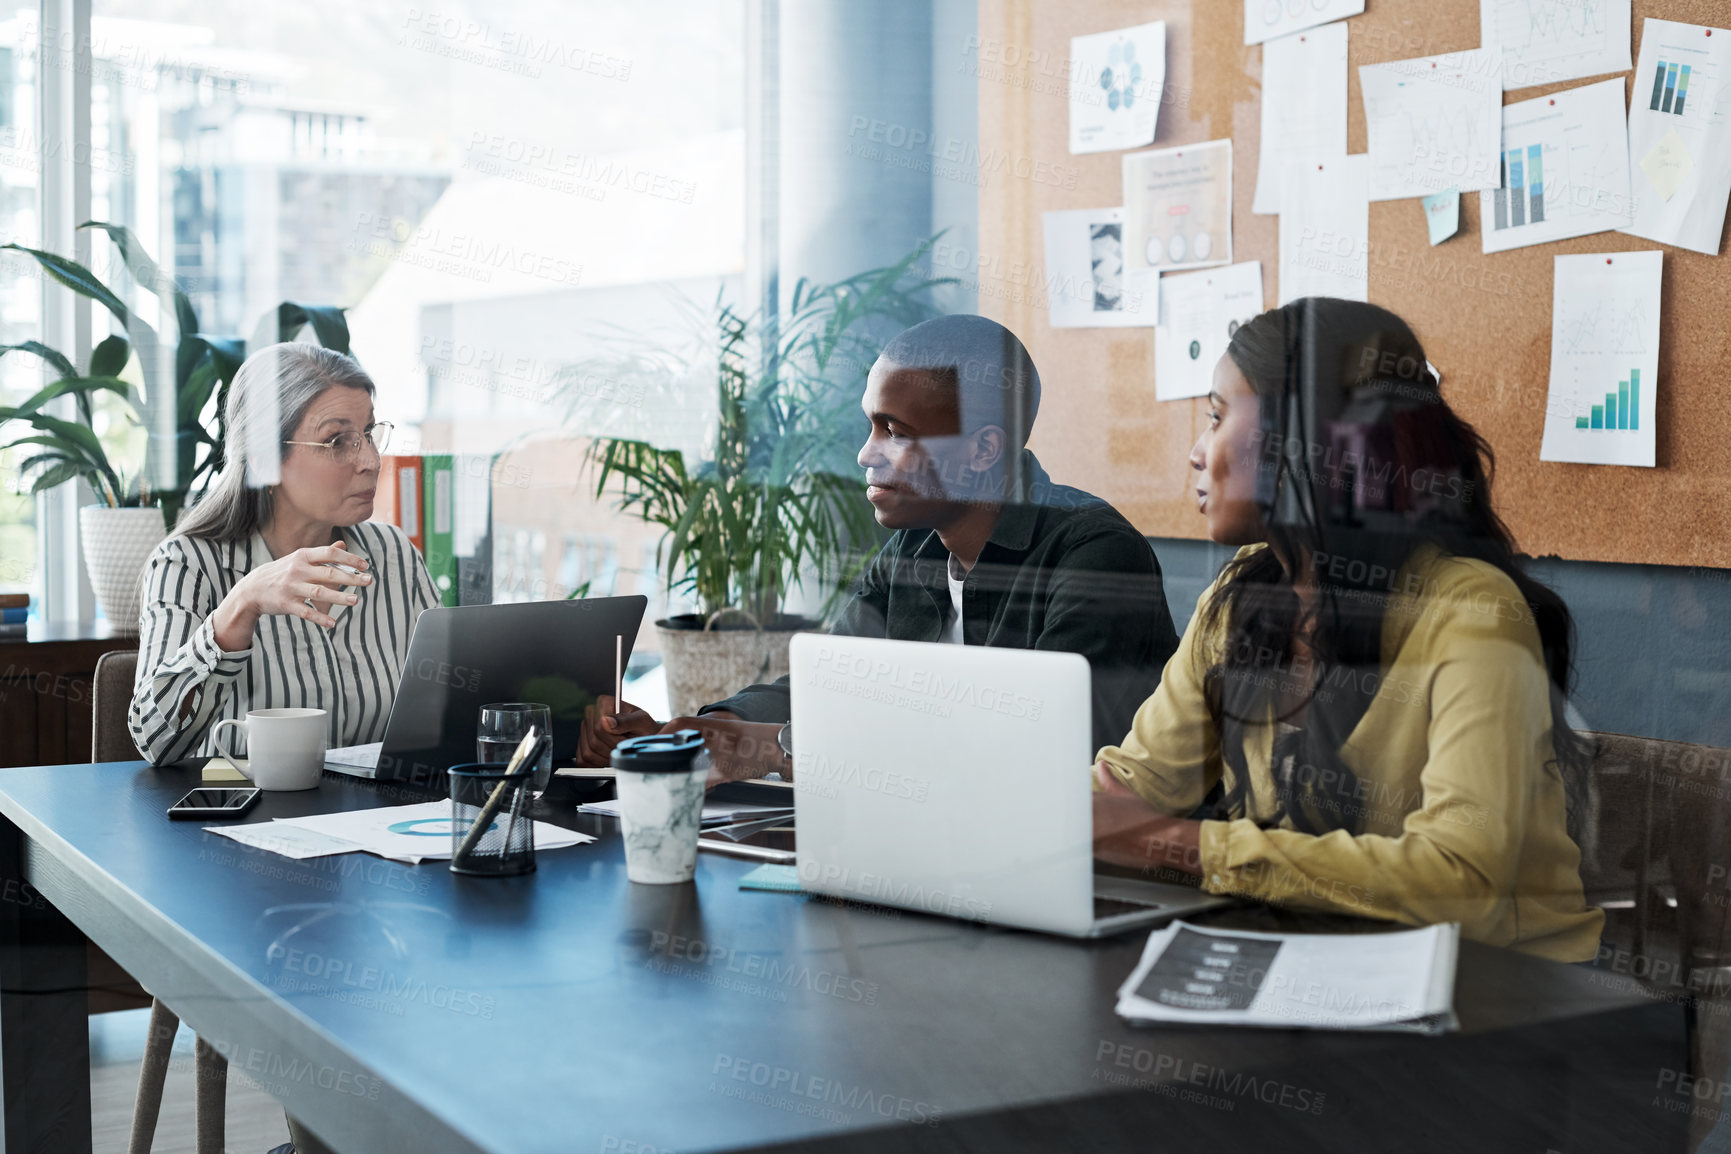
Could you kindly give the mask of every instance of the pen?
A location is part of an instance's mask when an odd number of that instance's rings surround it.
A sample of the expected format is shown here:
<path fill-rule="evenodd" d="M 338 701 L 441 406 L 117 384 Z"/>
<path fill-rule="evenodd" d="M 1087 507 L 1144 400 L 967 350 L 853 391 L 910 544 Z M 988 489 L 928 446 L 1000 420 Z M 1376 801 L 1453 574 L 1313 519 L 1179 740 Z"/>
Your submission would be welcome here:
<path fill-rule="evenodd" d="M 615 719 L 619 716 L 622 703 L 622 679 L 623 675 L 622 652 L 622 646 L 623 640 L 622 635 L 616 635 L 615 694 Z"/>
<path fill-rule="evenodd" d="M 526 786 L 515 794 L 504 839 L 499 850 L 499 855 L 504 858 L 510 849 L 515 823 L 519 816 L 524 798 L 530 793 L 529 788 Z M 544 734 L 537 741 L 523 760 L 524 764 L 532 766 L 538 763 L 545 748 L 551 744 L 551 734 Z"/>
<path fill-rule="evenodd" d="M 536 727 L 532 726 L 517 747 L 504 770 L 505 778 L 498 783 L 464 838 L 453 855 L 453 859 L 468 857 L 496 814 L 503 797 L 507 782 L 524 760 L 527 754 L 538 745 L 538 733 Z"/>

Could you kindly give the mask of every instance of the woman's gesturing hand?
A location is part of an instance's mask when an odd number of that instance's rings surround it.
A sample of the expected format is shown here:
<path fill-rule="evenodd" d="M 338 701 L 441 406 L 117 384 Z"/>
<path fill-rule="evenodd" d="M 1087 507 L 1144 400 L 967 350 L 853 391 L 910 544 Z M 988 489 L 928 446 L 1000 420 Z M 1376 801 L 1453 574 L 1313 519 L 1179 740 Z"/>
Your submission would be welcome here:
<path fill-rule="evenodd" d="M 300 617 L 329 629 L 337 624 L 328 611 L 331 607 L 357 604 L 360 594 L 350 587 L 366 587 L 372 583 L 368 559 L 346 551 L 346 542 L 340 541 L 328 546 L 300 549 L 251 570 L 235 585 L 213 615 L 217 645 L 226 653 L 248 649 L 259 618 L 270 615 L 286 615 Z M 352 573 L 336 566 L 348 566 L 358 571 Z"/>

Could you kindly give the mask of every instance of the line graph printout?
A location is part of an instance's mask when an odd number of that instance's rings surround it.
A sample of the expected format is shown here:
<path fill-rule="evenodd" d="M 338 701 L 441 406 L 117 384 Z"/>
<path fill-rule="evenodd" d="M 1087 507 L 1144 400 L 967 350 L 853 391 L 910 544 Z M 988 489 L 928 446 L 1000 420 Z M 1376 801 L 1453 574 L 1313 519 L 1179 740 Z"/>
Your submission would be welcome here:
<path fill-rule="evenodd" d="M 1644 21 L 1640 55 L 1633 82 L 1627 132 L 1634 198 L 1634 221 L 1624 232 L 1714 256 L 1719 252 L 1728 200 L 1731 196 L 1731 92 L 1724 83 L 1731 66 L 1731 31 L 1649 18 Z"/>
<path fill-rule="evenodd" d="M 1370 199 L 1376 201 L 1426 196 L 1452 188 L 1467 192 L 1499 187 L 1502 168 L 1500 153 L 1503 61 L 1499 51 L 1476 49 L 1359 67 L 1371 167 Z"/>
<path fill-rule="evenodd" d="M 1540 459 L 1544 461 L 1654 467 L 1656 446 L 1655 421 L 1663 253 L 1651 250 L 1640 252 L 1555 256 L 1550 378 Z"/>
<path fill-rule="evenodd" d="M 1365 0 L 1244 0 L 1244 45 L 1253 45 L 1362 13 L 1365 9 Z"/>
<path fill-rule="evenodd" d="M 1627 227 L 1632 218 L 1623 80 L 1614 79 L 1503 107 L 1503 187 L 1480 192 L 1482 252 L 1491 253 Z"/>
<path fill-rule="evenodd" d="M 1480 0 L 1481 47 L 1502 51 L 1505 91 L 1630 70 L 1631 66 L 1631 0 Z"/>

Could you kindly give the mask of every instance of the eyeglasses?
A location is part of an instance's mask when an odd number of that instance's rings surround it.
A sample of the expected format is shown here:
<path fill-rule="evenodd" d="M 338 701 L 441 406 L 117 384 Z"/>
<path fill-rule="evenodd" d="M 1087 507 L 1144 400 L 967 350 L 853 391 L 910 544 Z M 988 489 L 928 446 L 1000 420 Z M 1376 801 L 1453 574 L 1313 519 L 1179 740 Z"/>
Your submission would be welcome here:
<path fill-rule="evenodd" d="M 364 447 L 370 444 L 375 451 L 382 456 L 387 448 L 393 426 L 391 422 L 377 422 L 364 431 L 348 430 L 320 442 L 285 440 L 282 444 L 324 448 L 331 451 L 336 461 L 341 464 L 352 464 L 361 458 Z"/>

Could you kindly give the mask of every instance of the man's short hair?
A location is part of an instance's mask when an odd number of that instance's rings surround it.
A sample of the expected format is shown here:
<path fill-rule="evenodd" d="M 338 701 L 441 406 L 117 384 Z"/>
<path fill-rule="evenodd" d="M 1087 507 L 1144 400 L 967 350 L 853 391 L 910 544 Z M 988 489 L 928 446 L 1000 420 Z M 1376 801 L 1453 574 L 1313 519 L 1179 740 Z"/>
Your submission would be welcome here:
<path fill-rule="evenodd" d="M 1038 373 L 1023 343 L 1006 327 L 979 315 L 959 314 L 936 318 L 906 329 L 884 348 L 879 359 L 903 368 L 927 371 L 956 389 L 962 434 L 993 425 L 1000 426 L 1013 446 L 1025 445 L 1038 411 L 1041 387 Z"/>

